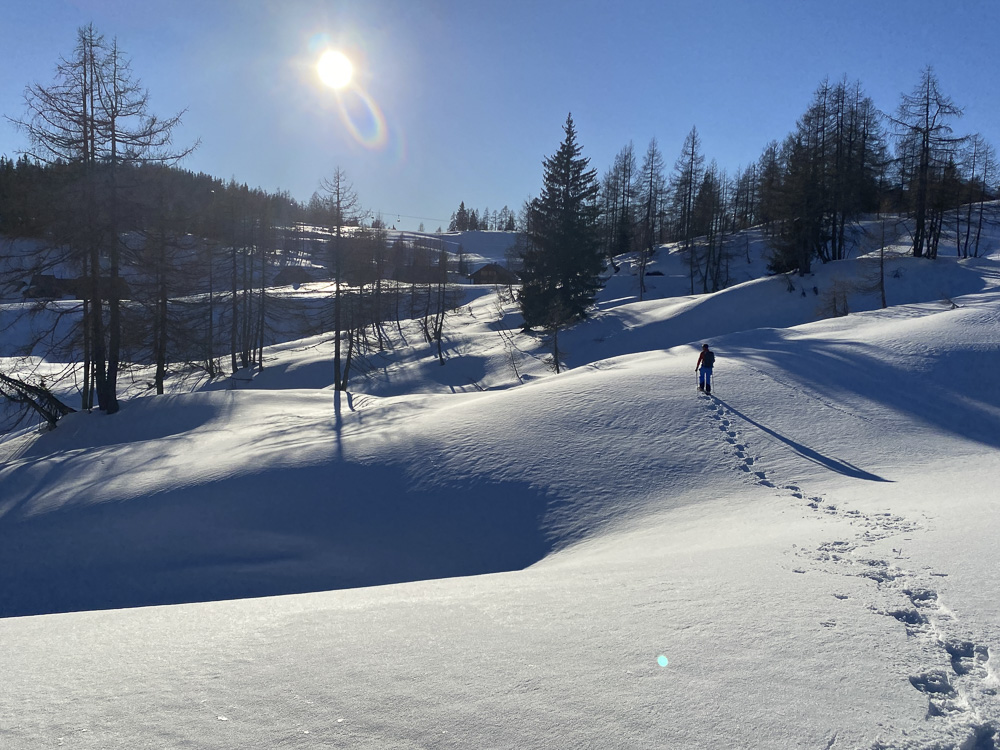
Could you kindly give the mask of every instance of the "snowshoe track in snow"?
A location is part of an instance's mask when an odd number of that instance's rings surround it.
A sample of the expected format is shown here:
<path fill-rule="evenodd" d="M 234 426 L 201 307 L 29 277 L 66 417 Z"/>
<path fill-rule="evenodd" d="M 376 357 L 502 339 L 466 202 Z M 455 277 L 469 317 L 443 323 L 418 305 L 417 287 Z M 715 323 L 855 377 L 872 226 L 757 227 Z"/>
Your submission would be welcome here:
<path fill-rule="evenodd" d="M 924 588 L 904 588 L 901 593 L 907 598 L 909 606 L 886 613 L 903 623 L 908 637 L 914 637 L 939 662 L 946 662 L 948 666 L 932 668 L 909 677 L 912 686 L 928 698 L 927 720 L 946 719 L 964 740 L 960 746 L 977 750 L 995 747 L 996 726 L 982 720 L 982 709 L 989 703 L 997 707 L 998 681 L 991 668 L 991 648 L 951 634 L 958 619 L 941 601 L 936 590 Z"/>
<path fill-rule="evenodd" d="M 774 483 L 769 480 L 765 471 L 756 469 L 757 457 L 751 454 L 745 442 L 741 440 L 741 436 L 733 421 L 734 415 L 720 402 L 708 394 L 701 394 L 700 397 L 709 410 L 718 427 L 723 434 L 723 439 L 733 450 L 733 454 L 738 461 L 736 469 L 747 474 L 750 481 L 763 487 L 775 488 Z"/>
<path fill-rule="evenodd" d="M 1000 728 L 994 717 L 1000 716 L 1000 667 L 993 658 L 996 648 L 956 635 L 958 617 L 943 604 L 936 589 L 930 587 L 931 579 L 946 577 L 946 573 L 930 571 L 915 572 L 888 560 L 863 554 L 873 543 L 919 530 L 921 524 L 889 512 L 866 513 L 858 510 L 842 508 L 820 496 L 808 496 L 796 482 L 776 485 L 735 424 L 736 416 L 716 398 L 700 393 L 700 398 L 736 459 L 735 469 L 748 477 L 747 482 L 774 489 L 796 500 L 803 500 L 812 511 L 841 519 L 855 529 L 853 537 L 825 542 L 815 548 L 795 547 L 795 554 L 805 562 L 790 569 L 797 574 L 815 572 L 868 579 L 884 606 L 872 607 L 872 612 L 895 620 L 905 630 L 907 637 L 933 664 L 908 678 L 911 686 L 927 698 L 928 738 L 900 745 L 877 742 L 871 748 L 898 747 L 953 747 L 965 750 L 997 750 Z M 896 561 L 904 561 L 902 544 L 893 549 Z M 836 628 L 837 621 L 833 618 L 820 622 L 821 627 Z M 850 595 L 836 592 L 832 596 L 839 601 L 849 601 Z M 947 745 L 939 744 L 940 737 L 947 737 Z"/>

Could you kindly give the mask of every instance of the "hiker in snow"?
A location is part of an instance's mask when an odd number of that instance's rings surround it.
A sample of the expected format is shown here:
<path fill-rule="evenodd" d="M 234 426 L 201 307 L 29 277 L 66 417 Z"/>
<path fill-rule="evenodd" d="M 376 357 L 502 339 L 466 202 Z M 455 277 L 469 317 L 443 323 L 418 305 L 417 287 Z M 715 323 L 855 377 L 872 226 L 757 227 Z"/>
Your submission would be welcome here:
<path fill-rule="evenodd" d="M 707 393 L 711 393 L 711 380 L 715 357 L 714 353 L 710 350 L 708 344 L 703 344 L 696 366 L 696 372 L 699 373 L 699 389 Z"/>

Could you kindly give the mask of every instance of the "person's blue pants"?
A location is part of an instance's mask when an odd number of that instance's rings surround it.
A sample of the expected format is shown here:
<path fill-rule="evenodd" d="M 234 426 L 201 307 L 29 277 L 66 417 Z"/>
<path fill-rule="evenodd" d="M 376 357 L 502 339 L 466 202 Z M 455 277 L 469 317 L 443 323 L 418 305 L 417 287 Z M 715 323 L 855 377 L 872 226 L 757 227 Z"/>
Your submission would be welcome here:
<path fill-rule="evenodd" d="M 699 386 L 703 388 L 707 387 L 711 389 L 712 368 L 708 367 L 701 367 L 699 373 Z"/>

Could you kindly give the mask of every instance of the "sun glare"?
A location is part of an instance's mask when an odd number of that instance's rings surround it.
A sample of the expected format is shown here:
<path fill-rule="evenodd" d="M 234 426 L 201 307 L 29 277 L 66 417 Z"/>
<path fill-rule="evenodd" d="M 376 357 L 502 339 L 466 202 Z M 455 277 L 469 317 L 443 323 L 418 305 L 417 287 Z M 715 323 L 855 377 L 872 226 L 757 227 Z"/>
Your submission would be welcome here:
<path fill-rule="evenodd" d="M 317 64 L 317 71 L 320 78 L 325 85 L 335 89 L 340 89 L 350 83 L 353 71 L 353 66 L 350 60 L 341 52 L 334 50 L 327 50 L 320 58 Z"/>

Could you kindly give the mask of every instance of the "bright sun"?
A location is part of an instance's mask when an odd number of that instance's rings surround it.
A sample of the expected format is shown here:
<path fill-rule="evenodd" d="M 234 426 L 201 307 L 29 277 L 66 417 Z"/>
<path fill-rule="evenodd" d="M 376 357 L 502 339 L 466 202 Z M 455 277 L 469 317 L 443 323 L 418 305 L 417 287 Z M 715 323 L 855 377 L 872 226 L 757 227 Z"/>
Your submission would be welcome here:
<path fill-rule="evenodd" d="M 317 72 L 323 83 L 335 89 L 343 88 L 350 82 L 353 71 L 353 66 L 350 60 L 341 52 L 334 50 L 327 50 L 320 58 L 317 64 Z"/>

